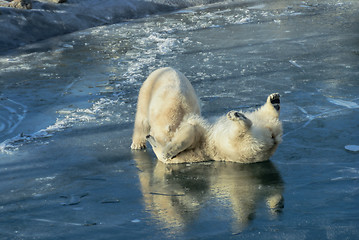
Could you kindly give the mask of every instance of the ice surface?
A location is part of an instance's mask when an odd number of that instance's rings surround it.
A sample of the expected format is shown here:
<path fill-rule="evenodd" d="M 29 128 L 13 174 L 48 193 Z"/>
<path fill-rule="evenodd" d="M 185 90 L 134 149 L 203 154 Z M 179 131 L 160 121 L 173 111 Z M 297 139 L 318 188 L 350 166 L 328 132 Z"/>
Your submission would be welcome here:
<path fill-rule="evenodd" d="M 356 149 L 358 141 L 358 72 L 358 1 L 258 1 L 252 0 L 210 4 L 100 27 L 91 28 L 24 46 L 0 56 L 0 239 L 88 239 L 94 236 L 105 239 L 228 239 L 232 238 L 247 239 L 355 239 L 358 235 L 358 210 L 357 206 L 359 170 Z M 278 92 L 282 95 L 281 118 L 284 124 L 284 140 L 269 163 L 245 165 L 216 162 L 167 166 L 157 162 L 152 151 L 131 153 L 129 149 L 139 88 L 148 74 L 155 69 L 164 66 L 171 66 L 180 70 L 190 79 L 201 101 L 203 116 L 213 118 L 234 109 L 252 109 L 264 103 L 268 94 Z"/>

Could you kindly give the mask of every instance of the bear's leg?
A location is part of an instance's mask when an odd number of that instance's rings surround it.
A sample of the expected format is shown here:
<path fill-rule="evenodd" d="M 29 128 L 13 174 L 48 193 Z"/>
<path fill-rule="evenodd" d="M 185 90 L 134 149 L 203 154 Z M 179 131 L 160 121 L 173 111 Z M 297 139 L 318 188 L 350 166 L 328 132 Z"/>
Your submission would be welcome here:
<path fill-rule="evenodd" d="M 170 142 L 164 147 L 163 151 L 163 155 L 164 159 L 168 159 L 166 160 L 172 159 L 178 155 L 181 152 L 187 149 L 194 144 L 194 142 L 198 139 L 199 139 L 201 133 L 200 132 L 195 125 L 190 124 L 186 123 L 181 126 L 180 127 L 176 132 L 174 136 Z"/>
<path fill-rule="evenodd" d="M 146 149 L 146 136 L 149 134 L 150 128 L 148 121 L 144 115 L 140 112 L 138 111 L 136 114 L 135 124 L 133 136 L 132 140 L 131 149 L 136 150 Z"/>
<path fill-rule="evenodd" d="M 266 127 L 270 130 L 275 144 L 277 144 L 281 142 L 281 137 L 283 132 L 281 122 L 279 121 L 280 107 L 280 95 L 277 93 L 273 93 L 268 96 L 267 101 L 263 106 L 262 108 L 258 110 L 255 114 L 257 114 L 257 118 L 262 120 Z"/>
<path fill-rule="evenodd" d="M 229 120 L 237 122 L 246 129 L 250 128 L 252 125 L 252 121 L 245 116 L 244 114 L 237 111 L 231 110 L 233 111 L 231 111 L 227 113 L 227 117 Z"/>
<path fill-rule="evenodd" d="M 147 135 L 146 138 L 149 143 L 150 143 L 153 148 L 157 148 L 157 144 L 158 145 L 154 137 L 150 135 Z"/>

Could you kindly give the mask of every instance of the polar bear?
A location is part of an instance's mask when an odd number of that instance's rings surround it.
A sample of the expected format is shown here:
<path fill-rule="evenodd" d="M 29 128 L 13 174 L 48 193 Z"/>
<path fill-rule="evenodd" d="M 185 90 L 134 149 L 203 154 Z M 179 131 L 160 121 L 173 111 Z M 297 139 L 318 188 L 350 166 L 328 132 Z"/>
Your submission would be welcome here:
<path fill-rule="evenodd" d="M 172 68 L 168 67 L 159 69 L 150 74 L 140 89 L 131 148 L 137 150 L 146 148 L 146 140 L 150 143 L 158 159 L 165 163 L 185 163 L 212 160 L 251 163 L 265 161 L 274 153 L 282 138 L 282 125 L 279 119 L 280 107 L 280 97 L 278 93 L 269 95 L 265 104 L 253 112 L 241 112 L 232 110 L 217 120 L 214 124 L 210 124 L 201 116 L 199 101 L 189 80 L 182 73 Z"/>

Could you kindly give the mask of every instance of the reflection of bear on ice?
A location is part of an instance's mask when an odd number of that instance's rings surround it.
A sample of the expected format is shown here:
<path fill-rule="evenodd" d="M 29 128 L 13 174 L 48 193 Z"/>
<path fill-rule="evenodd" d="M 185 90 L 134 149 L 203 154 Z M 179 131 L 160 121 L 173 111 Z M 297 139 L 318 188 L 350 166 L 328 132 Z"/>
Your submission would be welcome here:
<path fill-rule="evenodd" d="M 146 149 L 146 138 L 150 143 L 159 160 L 166 163 L 198 162 L 208 160 L 214 160 L 250 163 L 268 160 L 274 152 L 281 141 L 282 133 L 282 126 L 279 120 L 280 101 L 279 94 L 272 94 L 267 98 L 267 102 L 256 111 L 243 113 L 232 110 L 212 125 L 200 116 L 199 102 L 192 86 L 188 79 L 181 73 L 171 68 L 161 68 L 152 73 L 143 84 L 139 94 L 135 124 L 131 149 Z"/>
<path fill-rule="evenodd" d="M 159 222 L 161 226 L 171 231 L 182 232 L 184 228 L 195 228 L 208 223 L 208 219 L 218 222 L 220 226 L 232 225 L 231 230 L 235 233 L 241 232 L 256 219 L 256 213 L 268 220 L 275 220 L 280 214 L 284 206 L 284 201 L 283 197 L 284 185 L 280 174 L 273 164 L 269 161 L 253 164 L 244 164 L 229 162 L 208 162 L 204 163 L 168 165 L 158 161 L 153 161 L 149 152 L 134 152 L 134 159 L 137 165 L 140 184 L 146 209 L 150 212 L 152 218 Z"/>

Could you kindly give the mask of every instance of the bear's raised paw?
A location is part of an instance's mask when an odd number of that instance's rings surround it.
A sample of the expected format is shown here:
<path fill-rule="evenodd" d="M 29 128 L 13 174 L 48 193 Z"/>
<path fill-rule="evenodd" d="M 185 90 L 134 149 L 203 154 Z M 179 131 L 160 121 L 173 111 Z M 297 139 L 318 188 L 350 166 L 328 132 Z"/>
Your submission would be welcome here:
<path fill-rule="evenodd" d="M 245 126 L 250 127 L 252 124 L 251 120 L 247 118 L 244 114 L 237 111 L 231 110 L 233 111 L 228 112 L 227 115 L 228 119 L 232 121 L 236 121 L 240 123 L 243 123 Z"/>
<path fill-rule="evenodd" d="M 280 109 L 280 94 L 278 93 L 272 93 L 272 94 L 268 96 L 268 103 L 269 101 L 278 112 Z"/>
<path fill-rule="evenodd" d="M 228 112 L 228 114 L 227 115 L 230 120 L 235 121 L 242 121 L 240 120 L 244 121 L 247 120 L 247 117 L 243 114 L 237 111 L 231 110 L 233 111 Z"/>

